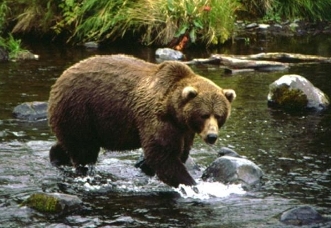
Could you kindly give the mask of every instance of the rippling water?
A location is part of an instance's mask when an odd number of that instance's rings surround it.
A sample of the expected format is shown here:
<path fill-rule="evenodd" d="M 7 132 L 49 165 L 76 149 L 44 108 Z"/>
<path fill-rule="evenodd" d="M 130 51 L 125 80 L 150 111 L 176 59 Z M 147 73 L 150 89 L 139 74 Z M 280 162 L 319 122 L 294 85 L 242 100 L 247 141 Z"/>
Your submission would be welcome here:
<path fill-rule="evenodd" d="M 102 153 L 96 167 L 96 175 L 88 178 L 76 178 L 69 169 L 62 173 L 49 165 L 48 150 L 56 139 L 50 132 L 46 122 L 31 123 L 12 119 L 11 112 L 15 106 L 25 101 L 44 101 L 48 99 L 49 88 L 64 69 L 83 58 L 96 54 L 109 54 L 122 52 L 134 55 L 150 61 L 154 61 L 154 50 L 149 48 L 127 47 L 108 48 L 94 53 L 81 48 L 71 48 L 31 43 L 29 47 L 42 58 L 38 61 L 7 63 L 0 63 L 0 227 L 63 227 L 67 226 L 86 227 L 244 227 L 274 227 L 280 224 L 276 217 L 285 210 L 299 204 L 309 204 L 315 206 L 325 215 L 331 215 L 331 139 L 331 111 L 316 113 L 302 113 L 290 114 L 269 109 L 267 103 L 268 85 L 286 73 L 301 74 L 331 97 L 331 64 L 317 64 L 295 65 L 285 72 L 264 73 L 260 72 L 226 75 L 223 69 L 215 66 L 193 66 L 195 71 L 208 77 L 224 88 L 234 88 L 238 94 L 233 106 L 232 116 L 221 131 L 220 138 L 215 147 L 209 147 L 197 139 L 191 154 L 202 170 L 192 174 L 199 182 L 198 193 L 187 187 L 176 189 L 170 188 L 154 178 L 148 178 L 132 166 L 143 151 L 137 150 L 126 153 Z M 244 192 L 240 186 L 204 183 L 199 179 L 203 169 L 217 157 L 216 153 L 221 146 L 230 147 L 259 165 L 265 173 L 262 189 Z M 20 206 L 23 200 L 34 192 L 62 192 L 77 195 L 84 201 L 82 210 L 62 215 L 47 215 Z M 284 51 L 289 50 L 301 53 L 331 55 L 331 40 L 296 40 L 301 45 L 293 47 L 291 42 L 282 40 L 269 43 L 268 51 Z M 248 47 L 238 44 L 214 52 L 241 53 L 257 53 L 253 46 Z M 194 50 L 187 54 L 188 58 L 205 57 L 211 54 L 204 50 Z"/>

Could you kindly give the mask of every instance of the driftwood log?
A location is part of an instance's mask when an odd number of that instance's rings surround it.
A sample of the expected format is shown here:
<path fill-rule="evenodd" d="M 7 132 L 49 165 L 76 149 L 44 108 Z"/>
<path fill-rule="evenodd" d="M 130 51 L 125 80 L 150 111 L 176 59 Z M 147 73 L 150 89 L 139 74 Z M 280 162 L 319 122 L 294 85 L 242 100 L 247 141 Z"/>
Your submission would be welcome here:
<path fill-rule="evenodd" d="M 208 58 L 202 59 L 194 59 L 190 61 L 184 62 L 187 64 L 215 64 L 223 66 L 232 73 L 240 72 L 245 71 L 252 71 L 256 70 L 261 71 L 270 71 L 285 70 L 289 68 L 290 64 L 299 63 L 331 63 L 331 58 L 313 55 L 306 55 L 293 53 L 271 52 L 269 53 L 262 53 L 250 55 L 233 55 L 215 54 Z"/>

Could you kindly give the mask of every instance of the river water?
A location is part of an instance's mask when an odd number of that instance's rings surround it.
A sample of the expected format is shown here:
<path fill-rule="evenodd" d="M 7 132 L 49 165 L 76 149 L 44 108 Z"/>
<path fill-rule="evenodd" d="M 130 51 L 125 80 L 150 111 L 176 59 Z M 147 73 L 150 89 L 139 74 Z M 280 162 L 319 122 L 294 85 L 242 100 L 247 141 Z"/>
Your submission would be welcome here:
<path fill-rule="evenodd" d="M 279 222 L 279 217 L 282 212 L 297 205 L 309 204 L 315 207 L 323 215 L 331 217 L 331 110 L 318 113 L 299 113 L 291 114 L 267 108 L 268 85 L 285 74 L 298 74 L 304 76 L 331 98 L 331 64 L 294 64 L 286 72 L 251 72 L 232 75 L 226 74 L 222 68 L 210 65 L 192 66 L 194 71 L 211 79 L 224 88 L 233 88 L 238 95 L 233 104 L 232 115 L 221 131 L 219 140 L 213 148 L 196 139 L 191 155 L 202 171 L 217 157 L 216 152 L 223 146 L 230 147 L 259 165 L 264 172 L 263 184 L 261 188 L 246 192 L 239 186 L 234 185 L 226 186 L 214 184 L 200 183 L 201 191 L 205 185 L 206 194 L 184 194 L 180 191 L 166 186 L 154 178 L 148 178 L 132 167 L 143 151 L 139 150 L 123 153 L 102 153 L 97 164 L 95 177 L 79 178 L 59 171 L 49 164 L 48 151 L 55 140 L 45 121 L 34 123 L 16 120 L 12 116 L 12 109 L 20 103 L 30 101 L 47 101 L 50 87 L 65 69 L 81 59 L 97 54 L 127 53 L 154 63 L 154 49 L 133 44 L 110 46 L 98 51 L 91 51 L 78 47 L 74 48 L 44 43 L 35 43 L 31 41 L 25 44 L 33 52 L 40 55 L 40 60 L 34 61 L 0 63 L 0 221 L 1 227 L 287 227 Z M 212 53 L 245 54 L 279 51 L 331 56 L 331 38 L 324 36 L 289 38 L 266 37 L 249 43 L 239 40 L 232 44 L 228 44 L 218 50 L 211 50 L 194 49 L 187 52 L 187 59 L 207 57 Z M 40 213 L 20 205 L 26 198 L 36 192 L 60 192 L 76 195 L 83 200 L 83 207 L 79 210 L 59 215 L 52 215 Z M 192 175 L 199 181 L 201 171 Z"/>

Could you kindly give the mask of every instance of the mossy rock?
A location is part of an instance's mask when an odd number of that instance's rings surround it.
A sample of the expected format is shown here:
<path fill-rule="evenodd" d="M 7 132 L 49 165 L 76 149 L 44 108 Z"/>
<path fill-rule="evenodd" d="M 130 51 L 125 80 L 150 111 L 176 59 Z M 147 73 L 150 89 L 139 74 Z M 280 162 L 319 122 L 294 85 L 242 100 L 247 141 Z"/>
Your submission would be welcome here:
<path fill-rule="evenodd" d="M 298 89 L 290 88 L 291 87 L 285 84 L 283 84 L 278 87 L 275 87 L 271 89 L 271 93 L 273 94 L 272 99 L 274 105 L 282 107 L 286 109 L 304 109 L 307 107 L 308 101 L 307 95 L 302 91 Z"/>
<path fill-rule="evenodd" d="M 285 75 L 280 78 L 269 85 L 268 104 L 271 107 L 281 108 L 283 109 L 297 111 L 306 109 L 307 110 L 316 110 L 318 111 L 326 109 L 329 105 L 329 99 L 326 94 L 319 89 L 315 87 L 312 83 L 305 78 L 299 75 Z"/>
<path fill-rule="evenodd" d="M 16 61 L 31 60 L 37 60 L 39 59 L 39 55 L 34 54 L 27 50 L 24 50 L 20 51 L 12 55 L 11 58 L 12 61 Z"/>
<path fill-rule="evenodd" d="M 75 209 L 79 208 L 82 203 L 82 201 L 76 196 L 66 194 L 54 193 L 34 193 L 27 199 L 22 203 L 22 206 L 26 206 L 34 209 L 41 212 L 52 213 L 61 213 L 71 211 Z"/>

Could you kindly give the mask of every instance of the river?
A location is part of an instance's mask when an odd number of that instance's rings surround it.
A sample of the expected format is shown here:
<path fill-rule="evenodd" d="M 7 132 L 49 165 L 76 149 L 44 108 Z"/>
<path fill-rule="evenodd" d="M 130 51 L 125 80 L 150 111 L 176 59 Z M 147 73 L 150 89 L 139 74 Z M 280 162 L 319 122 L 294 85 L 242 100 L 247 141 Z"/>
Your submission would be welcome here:
<path fill-rule="evenodd" d="M 56 44 L 29 41 L 25 45 L 34 53 L 40 55 L 40 60 L 34 61 L 0 63 L 0 221 L 1 227 L 287 227 L 278 221 L 281 212 L 298 205 L 309 204 L 318 209 L 320 213 L 327 216 L 331 216 L 331 111 L 292 114 L 268 108 L 267 103 L 268 85 L 285 74 L 298 74 L 305 77 L 324 92 L 331 98 L 331 64 L 303 64 L 292 65 L 287 71 L 267 72 L 249 72 L 229 75 L 221 67 L 211 65 L 192 66 L 194 71 L 205 76 L 224 88 L 232 88 L 237 92 L 237 98 L 233 104 L 232 115 L 220 132 L 220 138 L 215 146 L 211 147 L 196 139 L 191 155 L 203 170 L 217 157 L 216 152 L 223 146 L 229 147 L 253 161 L 265 172 L 261 189 L 244 192 L 235 186 L 226 186 L 218 191 L 229 192 L 223 196 L 189 197 L 172 188 L 166 186 L 154 178 L 149 179 L 133 167 L 142 150 L 131 151 L 126 153 L 101 153 L 96 167 L 97 175 L 83 179 L 65 175 L 49 164 L 48 150 L 55 141 L 55 137 L 50 131 L 45 120 L 35 123 L 16 120 L 12 117 L 13 108 L 17 105 L 29 101 L 44 101 L 48 99 L 50 87 L 64 70 L 81 59 L 97 54 L 126 53 L 153 62 L 155 49 L 132 44 L 108 46 L 96 51 L 87 50 L 82 47 L 68 47 Z M 212 53 L 245 54 L 279 51 L 331 56 L 331 38 L 326 36 L 314 37 L 270 37 L 249 43 L 239 40 L 216 50 L 193 49 L 186 52 L 187 59 L 207 57 Z M 26 198 L 36 192 L 60 192 L 76 195 L 83 200 L 83 206 L 80 210 L 58 215 L 43 214 L 20 205 Z M 111 173 L 115 170 L 121 179 Z M 199 180 L 198 172 L 194 177 Z"/>

